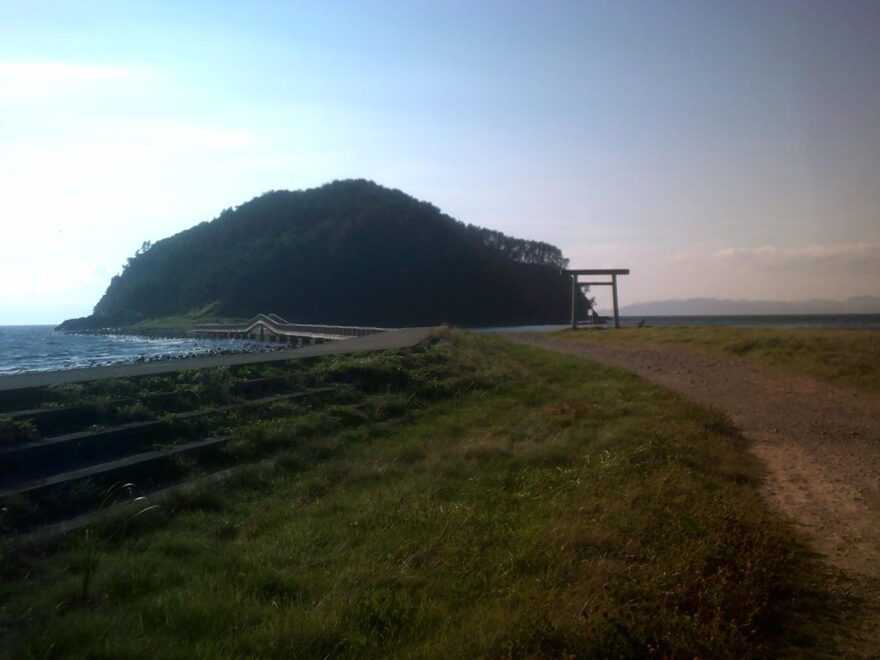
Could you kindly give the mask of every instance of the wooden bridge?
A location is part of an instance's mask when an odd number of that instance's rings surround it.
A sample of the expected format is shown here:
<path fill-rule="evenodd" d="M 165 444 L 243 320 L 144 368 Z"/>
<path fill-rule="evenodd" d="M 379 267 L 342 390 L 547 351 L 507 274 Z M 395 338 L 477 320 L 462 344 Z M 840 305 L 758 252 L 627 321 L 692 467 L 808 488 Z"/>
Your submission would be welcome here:
<path fill-rule="evenodd" d="M 203 324 L 193 327 L 193 334 L 198 337 L 225 339 L 237 339 L 285 343 L 301 346 L 311 344 L 318 344 L 385 332 L 389 328 L 297 324 L 291 323 L 276 314 L 259 314 L 248 322 L 240 324 Z"/>

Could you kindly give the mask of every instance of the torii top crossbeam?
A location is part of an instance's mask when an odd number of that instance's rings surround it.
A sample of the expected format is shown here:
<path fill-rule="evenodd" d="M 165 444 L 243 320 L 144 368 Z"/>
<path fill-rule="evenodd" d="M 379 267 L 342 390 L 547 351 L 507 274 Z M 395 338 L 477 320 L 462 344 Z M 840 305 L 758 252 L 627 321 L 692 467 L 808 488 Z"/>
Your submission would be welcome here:
<path fill-rule="evenodd" d="M 579 287 L 594 286 L 612 286 L 614 322 L 615 329 L 620 327 L 617 287 L 617 275 L 629 275 L 630 269 L 566 269 L 562 271 L 571 276 L 572 281 L 571 300 L 571 321 L 572 329 L 577 329 L 577 292 Z M 599 281 L 579 282 L 580 275 L 595 276 L 607 275 L 611 277 L 611 281 Z"/>

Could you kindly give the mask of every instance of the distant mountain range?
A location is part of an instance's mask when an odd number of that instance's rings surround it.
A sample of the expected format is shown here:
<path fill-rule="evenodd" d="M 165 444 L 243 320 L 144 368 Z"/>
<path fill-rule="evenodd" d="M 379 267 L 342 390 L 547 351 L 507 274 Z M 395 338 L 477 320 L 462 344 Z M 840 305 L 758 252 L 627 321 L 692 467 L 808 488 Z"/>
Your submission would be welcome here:
<path fill-rule="evenodd" d="M 743 300 L 708 298 L 674 299 L 631 304 L 621 307 L 621 314 L 627 316 L 701 316 L 724 315 L 790 315 L 813 314 L 880 314 L 880 297 L 862 296 L 840 301 L 824 299 L 815 299 L 800 301 Z"/>

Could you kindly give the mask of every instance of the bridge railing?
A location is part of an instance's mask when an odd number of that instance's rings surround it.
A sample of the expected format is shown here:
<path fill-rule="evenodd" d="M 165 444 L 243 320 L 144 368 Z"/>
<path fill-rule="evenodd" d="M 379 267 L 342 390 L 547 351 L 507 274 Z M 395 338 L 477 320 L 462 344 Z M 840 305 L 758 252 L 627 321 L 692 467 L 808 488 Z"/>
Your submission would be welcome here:
<path fill-rule="evenodd" d="M 279 321 L 269 316 L 260 314 L 250 321 L 242 324 L 203 324 L 197 325 L 192 329 L 195 334 L 213 335 L 222 333 L 237 334 L 247 334 L 259 326 L 263 326 L 274 333 L 280 335 L 308 335 L 329 338 L 344 338 L 361 336 L 385 332 L 388 328 L 352 326 L 342 326 L 315 324 L 297 324 Z"/>

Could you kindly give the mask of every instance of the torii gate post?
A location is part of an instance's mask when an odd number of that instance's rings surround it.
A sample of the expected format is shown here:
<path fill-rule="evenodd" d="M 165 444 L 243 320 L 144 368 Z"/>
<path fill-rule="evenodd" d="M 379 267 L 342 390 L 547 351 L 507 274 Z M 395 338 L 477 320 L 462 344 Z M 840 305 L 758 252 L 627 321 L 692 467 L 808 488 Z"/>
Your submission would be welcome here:
<path fill-rule="evenodd" d="M 571 276 L 572 285 L 571 300 L 571 325 L 572 329 L 577 329 L 577 292 L 580 287 L 599 286 L 611 286 L 612 290 L 614 321 L 614 328 L 620 328 L 617 286 L 617 279 L 618 275 L 627 275 L 630 273 L 629 269 L 567 269 L 563 271 Z M 611 277 L 611 281 L 601 281 L 579 282 L 579 275 L 607 275 Z"/>

